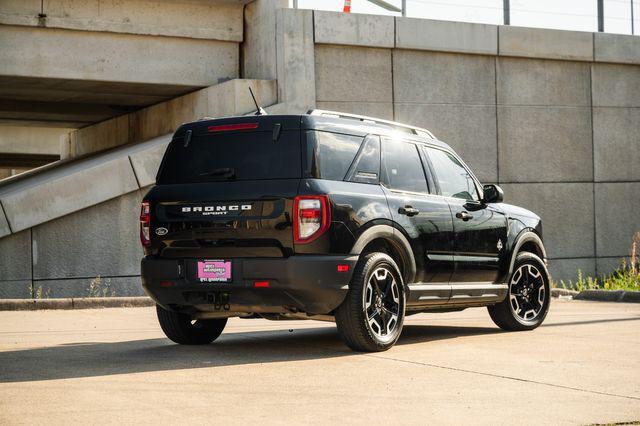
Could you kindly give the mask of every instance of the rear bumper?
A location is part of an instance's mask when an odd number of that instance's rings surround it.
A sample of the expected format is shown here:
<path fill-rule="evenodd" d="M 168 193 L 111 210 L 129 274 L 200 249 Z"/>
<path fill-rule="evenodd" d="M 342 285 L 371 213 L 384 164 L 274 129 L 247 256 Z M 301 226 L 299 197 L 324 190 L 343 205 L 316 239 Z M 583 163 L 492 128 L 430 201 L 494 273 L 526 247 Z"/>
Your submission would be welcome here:
<path fill-rule="evenodd" d="M 277 313 L 296 312 L 306 312 L 312 314 L 328 314 L 340 305 L 345 297 L 358 256 L 335 256 L 301 255 L 287 258 L 232 258 L 232 283 L 201 283 L 196 278 L 196 259 L 164 259 L 147 256 L 142 259 L 141 266 L 142 283 L 147 294 L 159 304 L 167 308 L 191 313 L 224 310 L 232 312 Z M 269 288 L 257 288 L 253 285 L 255 281 L 269 281 Z M 348 272 L 337 272 L 337 264 L 349 264 Z"/>

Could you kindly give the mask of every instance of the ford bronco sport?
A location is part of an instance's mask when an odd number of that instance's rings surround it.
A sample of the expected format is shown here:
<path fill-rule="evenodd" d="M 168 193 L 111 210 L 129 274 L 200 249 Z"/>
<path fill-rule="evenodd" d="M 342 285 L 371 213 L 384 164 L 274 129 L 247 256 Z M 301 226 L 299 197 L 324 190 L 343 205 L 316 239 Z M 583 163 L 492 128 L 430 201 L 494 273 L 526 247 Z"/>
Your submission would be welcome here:
<path fill-rule="evenodd" d="M 221 334 L 229 317 L 280 319 L 314 319 L 334 321 L 344 342 L 356 351 L 379 351 L 389 349 L 399 338 L 405 316 L 423 312 L 445 312 L 486 305 L 493 321 L 504 330 L 532 330 L 542 323 L 550 306 L 550 284 L 540 218 L 530 211 L 503 203 L 503 191 L 496 185 L 482 185 L 457 154 L 427 130 L 378 119 L 313 109 L 305 115 L 264 115 L 205 120 L 184 124 L 176 131 L 159 168 L 156 184 L 143 199 L 140 220 L 140 235 L 145 254 L 141 264 L 143 288 L 157 304 L 157 317 L 166 336 L 178 344 L 209 344 Z"/>

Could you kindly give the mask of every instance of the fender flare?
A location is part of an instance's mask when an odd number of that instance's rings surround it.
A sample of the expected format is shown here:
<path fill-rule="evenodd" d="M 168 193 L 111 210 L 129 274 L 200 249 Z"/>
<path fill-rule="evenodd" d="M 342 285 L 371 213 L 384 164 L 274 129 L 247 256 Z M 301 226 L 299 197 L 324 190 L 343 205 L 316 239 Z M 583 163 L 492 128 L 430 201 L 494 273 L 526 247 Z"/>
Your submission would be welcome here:
<path fill-rule="evenodd" d="M 525 243 L 530 242 L 534 243 L 539 249 L 542 254 L 542 260 L 546 266 L 547 257 L 545 248 L 541 239 L 535 232 L 531 231 L 524 231 L 517 237 L 516 242 L 513 249 L 511 254 L 511 258 L 509 266 L 509 275 L 513 274 L 513 269 L 515 261 L 520 249 Z"/>
<path fill-rule="evenodd" d="M 402 259 L 405 284 L 414 282 L 417 270 L 415 258 L 410 244 L 406 237 L 401 232 L 389 225 L 374 225 L 366 230 L 359 236 L 351 250 L 350 254 L 355 255 L 360 255 L 365 247 L 372 241 L 376 239 L 383 239 L 394 246 Z"/>

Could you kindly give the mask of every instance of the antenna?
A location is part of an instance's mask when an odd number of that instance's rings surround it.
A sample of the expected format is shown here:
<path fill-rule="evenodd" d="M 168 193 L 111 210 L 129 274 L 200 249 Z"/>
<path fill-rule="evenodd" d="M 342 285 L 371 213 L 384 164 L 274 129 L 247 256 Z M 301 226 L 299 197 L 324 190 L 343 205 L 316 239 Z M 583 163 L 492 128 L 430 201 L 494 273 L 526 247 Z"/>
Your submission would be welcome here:
<path fill-rule="evenodd" d="M 257 110 L 255 114 L 257 116 L 264 115 L 268 115 L 266 111 L 260 106 L 253 92 L 251 87 L 250 86 L 248 87 L 252 98 Z"/>

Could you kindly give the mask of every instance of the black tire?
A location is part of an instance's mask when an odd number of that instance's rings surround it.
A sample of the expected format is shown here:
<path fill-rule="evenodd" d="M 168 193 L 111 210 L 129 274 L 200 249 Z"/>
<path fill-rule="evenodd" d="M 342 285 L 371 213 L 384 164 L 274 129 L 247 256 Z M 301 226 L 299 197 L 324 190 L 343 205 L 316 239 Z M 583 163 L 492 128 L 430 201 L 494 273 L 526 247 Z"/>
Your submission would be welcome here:
<path fill-rule="evenodd" d="M 193 321 L 190 316 L 185 314 L 166 310 L 160 306 L 156 305 L 157 316 L 161 327 L 165 335 L 171 340 L 176 343 L 184 345 L 202 345 L 211 343 L 220 336 L 227 322 L 227 318 L 216 319 L 198 320 Z"/>
<path fill-rule="evenodd" d="M 400 272 L 394 260 L 389 256 L 383 253 L 369 253 L 361 258 L 356 266 L 346 298 L 334 313 L 339 334 L 345 343 L 353 350 L 364 352 L 374 352 L 387 350 L 395 344 L 401 334 L 405 313 L 405 295 L 404 286 Z M 369 295 L 369 303 L 364 299 Z M 371 326 L 369 318 L 374 322 Z M 376 276 L 371 278 L 375 272 Z"/>
<path fill-rule="evenodd" d="M 489 314 L 496 325 L 505 331 L 523 331 L 535 329 L 542 324 L 549 310 L 551 294 L 550 289 L 550 276 L 546 267 L 541 259 L 533 253 L 523 252 L 517 255 L 512 273 L 508 282 L 508 294 L 504 301 L 498 304 L 488 307 Z M 534 275 L 539 273 L 539 278 Z M 529 319 L 528 314 L 532 315 Z"/>

